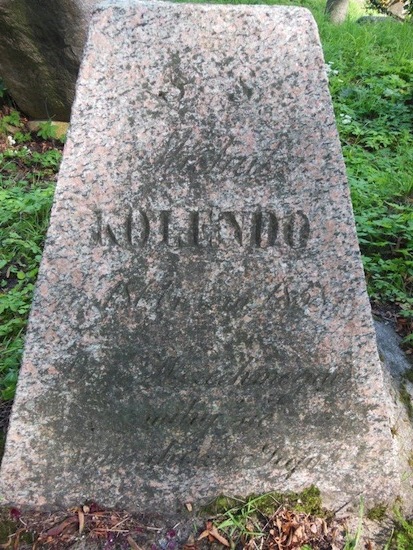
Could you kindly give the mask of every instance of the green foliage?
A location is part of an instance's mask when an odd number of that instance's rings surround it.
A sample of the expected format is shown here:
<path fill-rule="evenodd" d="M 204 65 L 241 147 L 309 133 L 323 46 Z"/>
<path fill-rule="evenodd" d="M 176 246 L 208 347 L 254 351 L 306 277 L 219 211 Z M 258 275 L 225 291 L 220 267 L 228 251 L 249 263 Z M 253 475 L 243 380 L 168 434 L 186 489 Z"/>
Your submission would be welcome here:
<path fill-rule="evenodd" d="M 3 116 L 0 120 L 0 133 L 7 133 L 9 125 L 14 127 L 19 128 L 23 125 L 22 124 L 20 118 L 20 114 L 19 112 L 14 110 L 15 111 L 11 111 L 9 115 Z"/>
<path fill-rule="evenodd" d="M 250 497 L 245 501 L 241 501 L 234 507 L 225 511 L 222 519 L 218 525 L 218 529 L 224 532 L 231 540 L 238 539 L 241 537 L 256 537 L 262 535 L 262 529 L 259 520 L 259 516 L 263 516 L 260 507 L 263 496 L 259 497 Z"/>
<path fill-rule="evenodd" d="M 358 550 L 360 547 L 359 543 L 361 539 L 363 526 L 364 506 L 364 502 L 361 497 L 360 503 L 359 514 L 359 519 L 357 528 L 356 533 L 352 536 L 349 532 L 346 537 L 346 541 L 343 550 Z"/>
<path fill-rule="evenodd" d="M 395 509 L 395 514 L 396 526 L 393 535 L 391 543 L 388 547 L 398 550 L 411 550 L 413 547 L 413 521 L 405 519 L 399 509 Z"/>
<path fill-rule="evenodd" d="M 320 517 L 327 517 L 330 513 L 323 508 L 319 489 L 311 485 L 300 493 L 290 492 L 284 493 L 272 492 L 261 495 L 252 495 L 245 499 L 220 496 L 202 510 L 203 514 L 220 517 L 217 527 L 221 530 L 231 539 L 255 537 L 262 535 L 262 520 L 273 516 L 275 512 L 280 506 L 284 506 L 297 512 Z"/>
<path fill-rule="evenodd" d="M 25 148 L 15 151 L 9 150 L 0 155 L 0 312 L 0 390 L 2 399 L 7 400 L 13 398 L 22 351 L 24 333 L 31 304 L 34 287 L 42 252 L 42 247 L 48 223 L 49 213 L 53 197 L 54 185 L 50 179 L 57 169 L 60 156 L 59 151 L 49 151 L 45 153 L 31 153 Z M 31 169 L 28 178 L 19 178 L 23 168 Z"/>
<path fill-rule="evenodd" d="M 413 205 L 413 46 L 411 25 L 389 22 L 375 26 L 360 26 L 348 22 L 338 29 L 323 23 L 321 27 L 329 68 L 330 86 L 350 184 L 358 235 L 362 253 L 370 297 L 379 302 L 391 302 L 399 304 L 405 316 L 410 316 L 413 308 Z"/>
<path fill-rule="evenodd" d="M 39 130 L 37 133 L 38 136 L 45 140 L 54 139 L 56 138 L 56 129 L 53 125 L 52 121 L 48 119 L 48 121 L 40 123 L 39 126 Z"/>
<path fill-rule="evenodd" d="M 263 515 L 271 515 L 274 511 L 274 507 L 278 507 L 284 505 L 296 511 L 321 517 L 325 517 L 329 513 L 322 506 L 322 501 L 320 491 L 316 486 L 312 485 L 299 493 L 293 492 L 272 492 L 259 495 L 252 495 L 246 499 L 235 498 L 222 495 L 213 500 L 210 504 L 203 509 L 203 513 L 213 516 L 217 515 L 224 514 L 229 510 L 240 510 L 250 509 L 252 506 Z"/>

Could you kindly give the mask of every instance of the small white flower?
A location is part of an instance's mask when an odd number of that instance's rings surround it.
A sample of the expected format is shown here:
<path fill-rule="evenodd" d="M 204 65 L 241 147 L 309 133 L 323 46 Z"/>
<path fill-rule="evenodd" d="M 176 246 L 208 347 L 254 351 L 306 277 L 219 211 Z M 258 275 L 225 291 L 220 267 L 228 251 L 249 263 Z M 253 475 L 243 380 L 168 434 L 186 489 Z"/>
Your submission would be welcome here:
<path fill-rule="evenodd" d="M 339 71 L 335 69 L 332 67 L 334 63 L 332 62 L 328 62 L 330 63 L 325 64 L 325 68 L 328 76 L 333 75 L 335 76 L 339 74 Z"/>
<path fill-rule="evenodd" d="M 7 140 L 8 146 L 13 146 L 17 143 L 16 142 L 13 138 L 13 137 L 9 135 L 8 137 L 7 135 Z"/>
<path fill-rule="evenodd" d="M 347 125 L 351 124 L 352 120 L 351 116 L 350 116 L 346 114 L 340 114 L 341 119 L 342 119 L 341 121 L 343 125 Z"/>

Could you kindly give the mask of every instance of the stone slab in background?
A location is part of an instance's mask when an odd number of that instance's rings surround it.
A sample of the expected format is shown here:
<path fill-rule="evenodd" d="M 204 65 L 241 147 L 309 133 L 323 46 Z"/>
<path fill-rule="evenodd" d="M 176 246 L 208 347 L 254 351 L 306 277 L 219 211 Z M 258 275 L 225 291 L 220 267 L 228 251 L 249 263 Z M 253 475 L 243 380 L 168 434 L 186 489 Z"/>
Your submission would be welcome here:
<path fill-rule="evenodd" d="M 0 0 L 0 76 L 4 81 L 10 93 L 20 109 L 33 118 L 69 121 L 74 96 L 75 86 L 92 10 L 99 0 Z"/>
<path fill-rule="evenodd" d="M 187 501 L 202 502 L 220 494 L 242 494 L 302 489 L 314 482 L 322 491 L 326 503 L 338 508 L 351 501 L 358 507 L 360 493 L 370 502 L 389 502 L 401 493 L 397 441 L 392 437 L 393 413 L 390 386 L 379 360 L 339 144 L 316 27 L 308 10 L 287 7 L 187 5 L 129 1 L 109 2 L 96 11 L 81 74 L 26 343 L 26 350 L 2 470 L 1 493 L 10 504 L 66 507 L 90 498 L 104 505 L 169 513 Z"/>

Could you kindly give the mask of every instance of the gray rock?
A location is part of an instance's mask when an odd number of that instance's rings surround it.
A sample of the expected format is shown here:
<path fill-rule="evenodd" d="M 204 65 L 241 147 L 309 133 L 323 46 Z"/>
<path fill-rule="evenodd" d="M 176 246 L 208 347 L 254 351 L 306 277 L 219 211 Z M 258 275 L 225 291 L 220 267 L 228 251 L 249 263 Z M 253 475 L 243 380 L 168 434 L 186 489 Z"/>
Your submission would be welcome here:
<path fill-rule="evenodd" d="M 402 376 L 406 371 L 411 370 L 413 366 L 411 362 L 403 351 L 401 347 L 402 338 L 396 333 L 391 323 L 382 321 L 375 321 L 375 327 L 379 352 L 382 360 L 388 369 L 392 377 L 395 381 L 399 381 Z"/>
<path fill-rule="evenodd" d="M 0 0 L 0 75 L 20 109 L 33 118 L 41 119 L 50 118 L 63 121 L 69 121 L 71 109 L 74 98 L 75 85 L 92 9 L 99 0 Z"/>
<path fill-rule="evenodd" d="M 363 16 L 358 19 L 357 18 L 357 23 L 361 24 L 362 25 L 367 24 L 382 23 L 386 23 L 390 22 L 393 23 L 398 22 L 398 20 L 390 16 L 380 15 L 378 16 Z"/>

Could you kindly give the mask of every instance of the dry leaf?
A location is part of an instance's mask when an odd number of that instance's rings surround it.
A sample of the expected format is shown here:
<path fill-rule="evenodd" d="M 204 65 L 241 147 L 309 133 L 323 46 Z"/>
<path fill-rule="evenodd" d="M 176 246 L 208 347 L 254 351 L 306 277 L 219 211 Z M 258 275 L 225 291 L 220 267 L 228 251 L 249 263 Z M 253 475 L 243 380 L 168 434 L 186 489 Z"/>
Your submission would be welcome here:
<path fill-rule="evenodd" d="M 189 502 L 184 504 L 186 505 L 185 506 L 189 512 L 192 512 L 193 511 L 193 507 L 191 503 Z"/>
<path fill-rule="evenodd" d="M 214 525 L 210 531 L 211 536 L 213 537 L 225 546 L 229 547 L 230 545 L 228 541 L 224 537 L 219 534 L 218 530 Z"/>
<path fill-rule="evenodd" d="M 127 541 L 130 546 L 132 550 L 142 550 L 141 548 L 134 540 L 131 536 L 128 536 L 127 539 Z"/>
<path fill-rule="evenodd" d="M 246 524 L 246 528 L 248 531 L 253 532 L 255 528 L 254 523 L 253 525 L 252 521 L 248 520 Z"/>
<path fill-rule="evenodd" d="M 84 529 L 85 523 L 85 518 L 83 510 L 80 507 L 78 510 L 79 534 L 80 535 L 81 535 Z"/>
<path fill-rule="evenodd" d="M 328 528 L 326 523 L 324 519 L 322 522 L 323 530 L 324 537 L 325 536 L 327 536 L 328 532 Z"/>
<path fill-rule="evenodd" d="M 210 533 L 209 530 L 204 530 L 198 538 L 197 540 L 202 540 L 204 538 L 209 537 Z"/>
<path fill-rule="evenodd" d="M 228 541 L 219 533 L 217 528 L 215 527 L 211 521 L 207 521 L 206 524 L 206 528 L 201 534 L 198 538 L 198 540 L 203 540 L 201 539 L 208 537 L 209 542 L 214 542 L 214 539 L 218 541 L 223 545 L 229 547 L 230 545 Z"/>
<path fill-rule="evenodd" d="M 299 540 L 299 539 L 303 539 L 305 535 L 305 531 L 303 526 L 301 525 L 299 526 L 298 526 L 295 532 L 294 536 Z"/>
<path fill-rule="evenodd" d="M 70 525 L 76 522 L 77 523 L 78 522 L 78 518 L 76 516 L 72 516 L 63 521 L 61 524 L 52 528 L 48 531 L 46 532 L 46 536 L 48 536 L 52 537 L 60 534 Z"/>
<path fill-rule="evenodd" d="M 183 548 L 183 550 L 196 550 L 196 545 L 194 537 L 191 534 Z"/>

